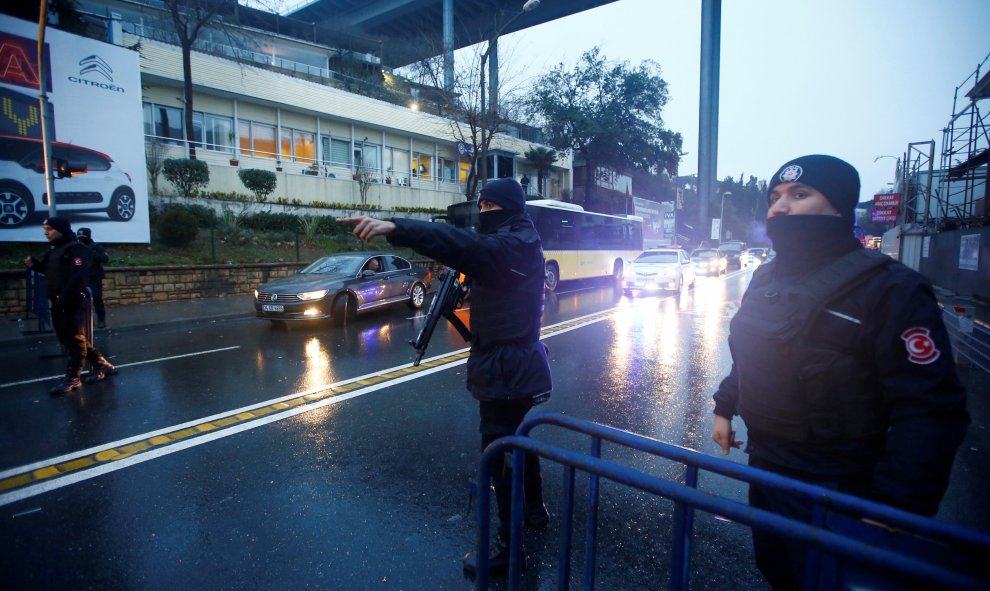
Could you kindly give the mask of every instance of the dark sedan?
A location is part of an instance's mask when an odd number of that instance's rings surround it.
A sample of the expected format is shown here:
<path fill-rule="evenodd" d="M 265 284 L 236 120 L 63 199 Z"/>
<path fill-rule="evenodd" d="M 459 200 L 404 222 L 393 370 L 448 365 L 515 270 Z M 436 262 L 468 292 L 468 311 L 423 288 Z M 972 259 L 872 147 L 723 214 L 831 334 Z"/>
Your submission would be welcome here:
<path fill-rule="evenodd" d="M 397 255 L 383 252 L 355 252 L 336 254 L 322 257 L 293 275 L 264 284 L 255 290 L 255 309 L 257 317 L 272 320 L 274 324 L 289 320 L 314 320 L 330 318 L 341 325 L 359 313 L 391 304 L 406 303 L 413 310 L 422 308 L 430 279 L 430 272 Z"/>

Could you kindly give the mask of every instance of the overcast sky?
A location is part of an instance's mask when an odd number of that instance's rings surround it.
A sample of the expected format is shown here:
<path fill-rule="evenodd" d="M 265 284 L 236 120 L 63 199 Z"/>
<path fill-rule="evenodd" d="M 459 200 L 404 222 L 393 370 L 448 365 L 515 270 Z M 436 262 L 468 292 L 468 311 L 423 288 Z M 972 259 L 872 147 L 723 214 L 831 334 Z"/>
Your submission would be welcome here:
<path fill-rule="evenodd" d="M 990 0 L 722 0 L 722 18 L 718 177 L 752 175 L 765 180 L 786 160 L 809 153 L 827 153 L 846 159 L 860 171 L 863 186 L 861 201 L 868 201 L 894 177 L 895 160 L 876 156 L 902 154 L 909 142 L 935 140 L 938 167 L 943 130 L 952 112 L 954 91 L 990 52 Z M 685 155 L 679 174 L 697 173 L 697 157 L 701 0 L 620 0 L 614 3 L 508 36 L 500 50 L 510 50 L 515 65 L 524 63 L 532 76 L 562 61 L 571 67 L 581 53 L 598 44 L 609 59 L 627 60 L 634 65 L 647 58 L 659 63 L 671 97 L 664 120 L 668 128 L 683 134 Z M 544 4 L 566 0 L 542 0 Z M 971 80 L 960 95 L 973 86 Z"/>

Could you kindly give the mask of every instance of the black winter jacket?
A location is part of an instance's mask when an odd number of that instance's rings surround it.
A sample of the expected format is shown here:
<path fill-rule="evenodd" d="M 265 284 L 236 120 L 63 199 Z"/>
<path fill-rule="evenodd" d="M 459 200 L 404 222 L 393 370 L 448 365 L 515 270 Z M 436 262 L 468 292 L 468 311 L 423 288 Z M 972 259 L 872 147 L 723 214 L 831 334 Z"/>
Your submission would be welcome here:
<path fill-rule="evenodd" d="M 537 404 L 549 399 L 552 383 L 546 348 L 539 340 L 544 298 L 544 262 L 540 238 L 528 216 L 521 214 L 512 217 L 491 234 L 482 234 L 441 224 L 407 219 L 393 219 L 397 229 L 386 236 L 391 244 L 409 247 L 467 275 L 471 282 L 470 324 L 472 340 L 471 352 L 467 365 L 467 388 L 477 400 L 500 400 L 532 398 Z"/>
<path fill-rule="evenodd" d="M 42 261 L 32 257 L 32 269 L 45 274 L 46 291 L 53 307 L 63 309 L 76 305 L 88 286 L 91 258 L 91 251 L 74 236 L 63 236 L 54 242 Z"/>
<path fill-rule="evenodd" d="M 803 415 L 805 441 L 747 421 L 749 443 L 746 451 L 772 464 L 807 474 L 825 477 L 859 477 L 870 483 L 872 499 L 915 512 L 934 516 L 946 487 L 956 450 L 963 439 L 968 421 L 964 391 L 956 375 L 950 343 L 934 293 L 925 278 L 896 261 L 877 270 L 854 289 L 829 301 L 804 332 L 789 343 L 754 342 L 731 329 L 729 340 L 734 366 L 715 394 L 715 414 L 730 419 L 739 412 L 740 396 L 768 401 L 779 395 L 806 409 Z M 758 269 L 742 300 L 739 315 L 758 298 L 770 297 L 779 287 L 774 261 Z M 740 379 L 754 364 L 761 365 L 774 361 L 777 370 L 763 373 L 757 380 Z M 755 391 L 740 391 L 741 384 L 761 384 Z M 782 305 L 779 314 L 787 313 Z"/>

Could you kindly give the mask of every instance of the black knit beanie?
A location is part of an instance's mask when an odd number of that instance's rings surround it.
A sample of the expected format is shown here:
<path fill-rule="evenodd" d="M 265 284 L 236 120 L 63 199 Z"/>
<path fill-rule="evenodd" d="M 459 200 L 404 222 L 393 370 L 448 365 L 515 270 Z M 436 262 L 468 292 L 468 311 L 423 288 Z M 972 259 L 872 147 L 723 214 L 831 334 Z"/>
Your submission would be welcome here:
<path fill-rule="evenodd" d="M 66 217 L 48 217 L 43 223 L 59 232 L 63 236 L 68 236 L 73 235 L 70 222 Z"/>
<path fill-rule="evenodd" d="M 858 173 L 852 165 L 836 157 L 825 155 L 808 155 L 791 160 L 780 167 L 770 180 L 767 191 L 768 198 L 774 187 L 782 183 L 799 182 L 810 186 L 821 192 L 838 212 L 851 223 L 855 223 L 855 210 L 859 201 L 860 181 Z"/>
<path fill-rule="evenodd" d="M 479 198 L 479 202 L 483 200 L 490 201 L 499 205 L 505 210 L 518 213 L 525 211 L 525 194 L 519 182 L 511 178 L 500 178 L 488 182 L 481 191 Z"/>

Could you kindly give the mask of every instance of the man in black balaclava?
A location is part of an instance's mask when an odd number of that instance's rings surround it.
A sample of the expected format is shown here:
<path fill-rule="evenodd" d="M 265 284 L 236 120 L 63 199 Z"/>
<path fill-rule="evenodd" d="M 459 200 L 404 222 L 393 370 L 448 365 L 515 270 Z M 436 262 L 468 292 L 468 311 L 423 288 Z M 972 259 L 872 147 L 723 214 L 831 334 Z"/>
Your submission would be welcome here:
<path fill-rule="evenodd" d="M 103 296 L 103 281 L 105 277 L 104 264 L 109 262 L 109 257 L 104 247 L 92 239 L 92 232 L 90 228 L 82 227 L 77 230 L 77 239 L 91 249 L 91 264 L 89 276 L 89 286 L 92 294 L 92 298 L 97 321 L 97 328 L 106 328 L 106 311 Z"/>
<path fill-rule="evenodd" d="M 50 244 L 50 248 L 42 261 L 30 256 L 23 260 L 26 267 L 45 274 L 46 289 L 51 305 L 53 327 L 60 342 L 68 350 L 69 360 L 64 377 L 49 390 L 51 394 L 67 394 L 81 387 L 80 377 L 84 363 L 88 360 L 93 370 L 89 381 L 101 381 L 108 376 L 116 373 L 116 368 L 110 364 L 87 338 L 86 325 L 89 320 L 90 295 L 87 288 L 91 258 L 91 250 L 78 241 L 67 218 L 61 217 L 50 217 L 44 221 L 44 233 Z"/>
<path fill-rule="evenodd" d="M 409 247 L 468 276 L 471 283 L 470 329 L 472 338 L 470 356 L 467 363 L 467 388 L 480 404 L 481 450 L 494 440 L 514 433 L 531 407 L 549 399 L 552 386 L 547 350 L 539 340 L 544 297 L 544 261 L 540 238 L 525 210 L 525 196 L 519 183 L 512 178 L 492 180 L 482 190 L 479 197 L 479 232 L 429 222 L 395 218 L 390 221 L 362 217 L 337 220 L 355 224 L 354 234 L 363 241 L 382 235 L 393 245 Z M 489 573 L 504 572 L 508 566 L 508 546 L 511 503 L 511 479 L 501 456 L 492 468 L 500 525 L 497 540 L 490 552 Z M 525 521 L 528 527 L 542 529 L 548 524 L 549 516 L 543 502 L 542 483 L 538 458 L 527 454 L 525 469 Z M 470 579 L 476 574 L 475 556 L 472 551 L 464 559 L 464 572 Z"/>
<path fill-rule="evenodd" d="M 768 186 L 769 209 L 766 229 L 778 256 L 757 269 L 730 326 L 729 344 L 734 366 L 716 391 L 712 438 L 725 454 L 744 442 L 736 440 L 730 420 L 740 414 L 747 428 L 749 465 L 928 516 L 934 515 L 945 491 L 956 450 L 962 441 L 968 421 L 964 391 L 956 375 L 950 343 L 933 290 L 924 277 L 885 255 L 863 249 L 852 233 L 861 184 L 853 166 L 832 156 L 808 155 L 787 162 L 773 176 Z M 803 588 L 806 546 L 754 528 L 753 539 L 757 565 L 775 590 Z M 749 495 L 750 505 L 799 520 L 811 521 L 811 501 L 753 482 Z M 823 566 L 819 571 L 821 588 L 833 588 L 836 571 Z"/>

